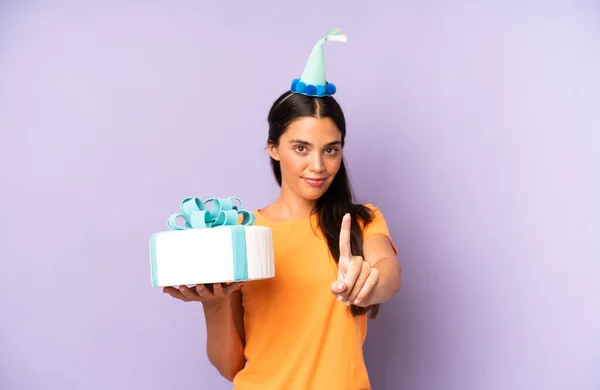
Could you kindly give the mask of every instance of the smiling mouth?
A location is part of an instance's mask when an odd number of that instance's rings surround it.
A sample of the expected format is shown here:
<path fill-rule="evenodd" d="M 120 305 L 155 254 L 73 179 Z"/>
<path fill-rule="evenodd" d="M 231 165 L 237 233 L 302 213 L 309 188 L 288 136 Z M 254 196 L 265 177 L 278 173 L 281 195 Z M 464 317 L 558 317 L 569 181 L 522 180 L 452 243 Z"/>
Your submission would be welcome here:
<path fill-rule="evenodd" d="M 303 180 L 308 184 L 314 187 L 319 187 L 327 180 L 324 178 L 308 178 L 304 177 Z"/>

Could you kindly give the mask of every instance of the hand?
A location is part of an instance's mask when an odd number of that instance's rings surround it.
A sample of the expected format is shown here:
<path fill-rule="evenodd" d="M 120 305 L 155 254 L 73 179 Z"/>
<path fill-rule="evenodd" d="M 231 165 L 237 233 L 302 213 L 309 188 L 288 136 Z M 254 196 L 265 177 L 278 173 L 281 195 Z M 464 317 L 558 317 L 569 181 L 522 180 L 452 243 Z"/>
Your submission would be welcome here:
<path fill-rule="evenodd" d="M 345 302 L 348 306 L 352 304 L 363 307 L 369 306 L 369 301 L 372 297 L 379 280 L 380 275 L 378 270 L 374 268 L 360 256 L 352 256 L 350 239 L 351 235 L 351 218 L 349 214 L 346 214 L 342 221 L 339 240 L 340 250 L 340 256 L 338 264 L 338 279 L 332 283 L 330 289 L 337 296 L 339 300 Z"/>
<path fill-rule="evenodd" d="M 244 283 L 238 282 L 228 284 L 222 283 L 217 283 L 210 285 L 204 285 L 200 284 L 190 288 L 183 285 L 178 288 L 172 287 L 164 287 L 163 292 L 168 294 L 175 298 L 186 302 L 197 301 L 205 303 L 219 303 L 230 296 L 231 293 L 241 288 Z"/>

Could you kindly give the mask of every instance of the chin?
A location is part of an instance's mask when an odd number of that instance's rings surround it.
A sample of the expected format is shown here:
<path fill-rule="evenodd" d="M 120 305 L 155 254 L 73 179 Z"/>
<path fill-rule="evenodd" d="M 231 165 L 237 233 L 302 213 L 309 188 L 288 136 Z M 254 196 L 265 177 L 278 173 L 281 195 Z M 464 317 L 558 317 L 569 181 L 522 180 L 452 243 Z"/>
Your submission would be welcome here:
<path fill-rule="evenodd" d="M 309 200 L 314 201 L 318 200 L 321 196 L 323 196 L 328 189 L 330 185 L 330 183 L 324 183 L 322 186 L 318 187 L 303 186 L 302 185 L 303 188 L 299 192 L 303 198 Z"/>
<path fill-rule="evenodd" d="M 315 201 L 319 199 L 324 193 L 325 192 L 320 192 L 318 193 L 302 193 L 302 198 L 303 198 L 310 201 Z"/>

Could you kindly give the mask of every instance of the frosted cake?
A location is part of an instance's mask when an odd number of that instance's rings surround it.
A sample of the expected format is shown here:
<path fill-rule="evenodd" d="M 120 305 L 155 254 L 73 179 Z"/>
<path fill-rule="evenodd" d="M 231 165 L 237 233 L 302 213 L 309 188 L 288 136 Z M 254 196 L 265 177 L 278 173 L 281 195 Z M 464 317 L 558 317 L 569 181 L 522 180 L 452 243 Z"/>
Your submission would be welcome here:
<path fill-rule="evenodd" d="M 252 226 L 256 217 L 250 212 L 242 208 L 242 201 L 238 198 L 210 198 L 204 201 L 197 198 L 184 198 L 180 206 L 181 211 L 170 216 L 167 221 L 168 230 L 152 234 L 150 240 L 151 278 L 152 286 L 157 287 L 204 284 L 266 279 L 275 277 L 274 254 L 271 229 L 263 226 Z M 184 221 L 183 226 L 176 223 L 180 219 Z"/>

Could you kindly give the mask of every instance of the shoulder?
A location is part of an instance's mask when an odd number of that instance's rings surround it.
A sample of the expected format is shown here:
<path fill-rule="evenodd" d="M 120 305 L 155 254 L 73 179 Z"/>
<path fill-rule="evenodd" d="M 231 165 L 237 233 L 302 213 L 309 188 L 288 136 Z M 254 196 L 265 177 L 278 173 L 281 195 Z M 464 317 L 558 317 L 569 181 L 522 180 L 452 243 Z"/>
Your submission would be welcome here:
<path fill-rule="evenodd" d="M 363 204 L 363 206 L 369 209 L 371 213 L 380 212 L 379 207 L 371 203 L 366 203 L 368 204 Z"/>
<path fill-rule="evenodd" d="M 252 225 L 257 226 L 270 227 L 275 224 L 274 222 L 267 218 L 261 213 L 261 209 L 256 209 L 251 211 L 252 214 L 254 218 Z"/>
<path fill-rule="evenodd" d="M 368 220 L 372 221 L 381 218 L 383 218 L 383 214 L 381 210 L 377 205 L 371 203 L 367 203 L 365 204 L 360 204 L 362 207 L 366 212 L 369 216 Z"/>
<path fill-rule="evenodd" d="M 363 230 L 363 234 L 367 236 L 378 233 L 389 235 L 389 232 L 386 220 L 380 208 L 376 205 L 371 203 L 361 205 L 363 206 L 363 210 L 367 213 L 368 217 L 364 217 L 360 223 L 360 225 Z"/>

